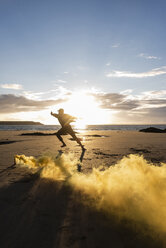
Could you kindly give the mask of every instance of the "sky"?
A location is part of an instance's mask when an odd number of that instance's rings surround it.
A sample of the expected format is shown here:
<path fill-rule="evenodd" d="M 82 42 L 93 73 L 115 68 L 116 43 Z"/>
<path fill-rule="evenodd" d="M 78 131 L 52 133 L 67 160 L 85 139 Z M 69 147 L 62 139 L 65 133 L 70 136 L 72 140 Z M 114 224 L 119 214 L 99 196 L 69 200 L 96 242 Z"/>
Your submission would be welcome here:
<path fill-rule="evenodd" d="M 0 120 L 14 120 L 39 121 L 45 124 L 57 124 L 56 120 L 50 115 L 50 111 L 56 112 L 59 108 L 63 107 L 67 113 L 78 116 L 79 124 L 166 124 L 166 34 L 165 29 L 166 17 L 165 13 L 166 2 L 162 0 L 155 1 L 149 0 L 64 0 L 59 1 L 55 0 L 0 0 L 0 106 Z"/>

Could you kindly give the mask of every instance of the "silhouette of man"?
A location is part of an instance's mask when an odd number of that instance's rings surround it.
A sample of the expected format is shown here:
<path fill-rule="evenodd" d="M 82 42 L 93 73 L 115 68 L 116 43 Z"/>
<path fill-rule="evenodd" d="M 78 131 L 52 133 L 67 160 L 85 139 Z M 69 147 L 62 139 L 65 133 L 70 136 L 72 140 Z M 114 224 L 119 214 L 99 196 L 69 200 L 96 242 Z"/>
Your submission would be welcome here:
<path fill-rule="evenodd" d="M 76 142 L 80 145 L 83 150 L 85 150 L 85 149 L 80 140 L 75 134 L 75 133 L 72 128 L 70 124 L 70 123 L 75 121 L 76 119 L 77 118 L 64 113 L 64 109 L 59 109 L 58 112 L 58 114 L 54 113 L 51 110 L 51 115 L 57 118 L 62 127 L 56 134 L 57 138 L 62 142 L 62 146 L 60 147 L 65 147 L 66 145 L 64 141 L 61 136 L 61 135 L 70 134 Z"/>

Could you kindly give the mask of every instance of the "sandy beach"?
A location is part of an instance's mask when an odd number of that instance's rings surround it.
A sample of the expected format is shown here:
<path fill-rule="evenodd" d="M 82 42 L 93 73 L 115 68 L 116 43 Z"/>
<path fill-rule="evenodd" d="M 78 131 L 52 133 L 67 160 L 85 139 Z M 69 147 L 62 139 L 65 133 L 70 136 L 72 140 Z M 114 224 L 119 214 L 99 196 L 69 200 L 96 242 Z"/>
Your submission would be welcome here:
<path fill-rule="evenodd" d="M 85 190 L 81 191 L 81 186 L 72 187 L 73 181 L 69 184 L 64 180 L 60 181 L 53 178 L 40 177 L 40 173 L 34 173 L 28 168 L 14 165 L 14 159 L 15 155 L 33 156 L 37 159 L 42 156 L 55 157 L 60 149 L 60 143 L 54 135 L 34 136 L 36 135 L 21 135 L 24 131 L 0 131 L 0 203 L 0 247 L 5 248 L 24 247 L 28 248 L 33 247 L 53 247 L 57 248 L 62 247 L 88 247 L 86 248 L 101 247 L 166 247 L 166 242 L 163 238 L 165 234 L 165 225 L 160 231 L 157 227 L 159 221 L 155 220 L 151 227 L 149 220 L 144 222 L 145 217 L 138 221 L 132 218 L 115 214 L 112 209 L 109 215 L 103 206 L 95 207 L 95 204 L 87 204 L 88 201 L 94 201 L 94 192 L 92 198 Z M 86 149 L 82 165 L 82 170 L 81 174 L 85 176 L 91 174 L 94 168 L 98 168 L 103 165 L 101 172 L 115 165 L 123 158 L 132 154 L 142 156 L 155 167 L 160 169 L 161 163 L 166 163 L 166 134 L 154 133 L 142 133 L 135 131 L 83 131 L 77 135 L 82 139 Z M 69 136 L 63 136 L 68 146 L 63 150 L 65 154 L 71 154 L 75 159 L 79 159 L 81 152 L 80 148 L 77 143 L 71 140 Z M 158 200 L 165 195 L 165 190 L 161 196 L 157 193 Z M 166 216 L 163 209 L 163 219 Z M 104 190 L 101 196 L 106 195 Z M 31 130 L 25 133 L 33 133 Z M 157 182 L 159 186 L 160 177 Z M 166 175 L 162 173 L 162 178 Z M 82 180 L 79 185 L 83 185 Z M 166 187 L 163 183 L 162 188 Z M 132 206 L 132 197 L 130 200 Z M 113 206 L 115 211 L 116 205 Z"/>

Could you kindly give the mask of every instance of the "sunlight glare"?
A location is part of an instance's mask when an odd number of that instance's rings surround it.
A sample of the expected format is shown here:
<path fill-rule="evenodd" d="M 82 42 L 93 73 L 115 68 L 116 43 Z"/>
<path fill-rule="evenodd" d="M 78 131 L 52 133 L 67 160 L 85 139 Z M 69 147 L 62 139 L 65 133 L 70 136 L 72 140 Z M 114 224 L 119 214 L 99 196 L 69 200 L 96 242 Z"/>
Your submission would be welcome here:
<path fill-rule="evenodd" d="M 105 123 L 106 121 L 106 116 L 107 116 L 104 110 L 100 108 L 98 103 L 97 103 L 92 95 L 85 91 L 76 91 L 78 92 L 73 92 L 68 101 L 63 104 L 63 107 L 65 111 L 65 113 L 68 113 L 78 118 L 76 122 L 72 124 L 77 128 L 79 128 L 83 129 L 89 124 L 98 124 Z"/>
<path fill-rule="evenodd" d="M 107 124 L 111 122 L 112 121 L 112 117 L 111 113 L 104 109 L 100 108 L 100 103 L 96 101 L 93 95 L 92 96 L 92 92 L 83 90 L 81 91 L 76 91 L 71 94 L 66 102 L 59 104 L 55 106 L 51 106 L 47 109 L 36 111 L 25 112 L 21 112 L 14 116 L 18 119 L 26 121 L 32 120 L 33 121 L 39 121 L 47 125 L 59 125 L 59 123 L 57 119 L 52 117 L 50 114 L 51 110 L 52 111 L 57 114 L 58 110 L 58 109 L 63 108 L 66 114 L 72 115 L 73 116 L 77 118 L 76 121 L 71 123 L 76 129 L 86 129 L 87 124 L 88 125 Z"/>

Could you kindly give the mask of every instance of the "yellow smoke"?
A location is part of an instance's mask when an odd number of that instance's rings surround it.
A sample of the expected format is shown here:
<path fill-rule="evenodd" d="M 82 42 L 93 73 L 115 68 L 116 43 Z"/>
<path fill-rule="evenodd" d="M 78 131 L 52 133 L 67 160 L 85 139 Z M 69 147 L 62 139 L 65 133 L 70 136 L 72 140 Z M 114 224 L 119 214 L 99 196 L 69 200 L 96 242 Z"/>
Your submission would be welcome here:
<path fill-rule="evenodd" d="M 98 169 L 94 169 L 92 173 L 88 175 L 80 174 L 82 175 L 75 174 L 69 179 L 72 185 L 93 199 L 96 207 L 103 210 L 109 214 L 114 214 L 120 218 L 126 218 L 140 223 L 141 222 L 146 224 L 155 230 L 166 232 L 166 164 L 162 164 L 161 168 L 148 163 L 142 156 L 131 155 L 128 157 L 123 158 L 120 162 L 104 171 L 99 171 Z"/>
<path fill-rule="evenodd" d="M 143 223 L 156 232 L 166 232 L 166 164 L 161 164 L 161 166 L 156 166 L 146 161 L 142 156 L 132 155 L 125 157 L 113 166 L 101 171 L 101 168 L 95 169 L 89 174 L 78 173 L 76 170 L 78 161 L 70 154 L 66 155 L 64 154 L 58 158 L 44 157 L 37 159 L 33 157 L 26 157 L 23 155 L 16 155 L 15 160 L 17 165 L 25 166 L 34 171 L 41 170 L 40 174 L 41 177 L 50 178 L 56 180 L 66 180 L 73 189 L 79 191 L 86 196 L 86 202 L 92 205 L 98 209 L 104 211 L 108 214 L 113 214 L 119 219 L 128 219 L 133 221 L 136 223 Z"/>
<path fill-rule="evenodd" d="M 29 168 L 33 173 L 40 172 L 40 177 L 44 178 L 48 178 L 56 180 L 65 180 L 73 174 L 76 170 L 76 160 L 72 154 L 64 155 L 64 153 L 61 157 L 60 154 L 56 158 L 47 156 L 39 157 L 41 158 L 36 159 L 32 156 L 28 157 L 24 155 L 15 155 L 15 164 L 20 166 L 23 167 Z"/>

